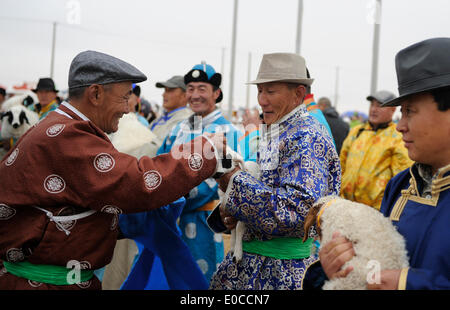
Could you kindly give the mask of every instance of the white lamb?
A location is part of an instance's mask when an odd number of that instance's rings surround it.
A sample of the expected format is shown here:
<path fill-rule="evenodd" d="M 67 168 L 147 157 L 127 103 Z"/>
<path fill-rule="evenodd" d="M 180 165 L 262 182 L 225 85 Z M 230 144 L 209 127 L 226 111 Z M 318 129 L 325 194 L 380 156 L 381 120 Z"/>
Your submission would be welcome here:
<path fill-rule="evenodd" d="M 119 125 L 117 131 L 109 135 L 111 142 L 118 151 L 126 153 L 139 159 L 140 157 L 145 156 L 155 157 L 160 142 L 155 134 L 148 129 L 147 127 L 140 123 L 135 113 L 127 113 L 119 121 Z"/>
<path fill-rule="evenodd" d="M 342 267 L 344 269 L 349 266 L 355 268 L 344 278 L 336 278 L 326 281 L 323 290 L 365 290 L 368 282 L 375 283 L 380 280 L 378 271 L 386 269 L 401 269 L 409 266 L 407 253 L 404 239 L 397 231 L 391 221 L 378 211 L 373 208 L 363 204 L 354 202 L 335 196 L 327 196 L 318 200 L 309 211 L 304 223 L 305 239 L 308 235 L 311 227 L 315 225 L 321 244 L 326 244 L 331 240 L 334 232 L 338 232 L 352 242 L 355 253 L 355 256 Z"/>
<path fill-rule="evenodd" d="M 230 244 L 230 250 L 233 254 L 233 260 L 236 262 L 241 262 L 243 253 L 242 244 L 242 239 L 245 232 L 245 222 L 238 221 L 236 228 L 231 231 Z M 235 152 L 231 148 L 227 148 L 227 153 L 231 154 L 234 167 L 240 165 L 240 168 L 249 173 L 256 178 L 259 179 L 260 175 L 260 169 L 259 165 L 255 162 L 249 161 L 244 162 L 242 156 Z M 219 189 L 219 196 L 221 203 L 226 204 L 227 195 Z"/>

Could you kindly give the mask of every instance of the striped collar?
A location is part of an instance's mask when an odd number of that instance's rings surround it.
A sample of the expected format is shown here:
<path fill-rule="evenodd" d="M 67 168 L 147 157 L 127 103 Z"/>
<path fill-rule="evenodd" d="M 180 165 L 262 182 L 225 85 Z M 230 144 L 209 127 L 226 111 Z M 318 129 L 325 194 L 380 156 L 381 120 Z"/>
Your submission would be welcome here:
<path fill-rule="evenodd" d="M 86 116 L 73 106 L 69 103 L 67 101 L 63 101 L 60 106 L 64 107 L 68 109 L 75 114 L 80 118 L 85 121 L 91 121 Z M 69 118 L 73 119 L 74 118 L 67 113 L 59 108 L 54 111 Z"/>

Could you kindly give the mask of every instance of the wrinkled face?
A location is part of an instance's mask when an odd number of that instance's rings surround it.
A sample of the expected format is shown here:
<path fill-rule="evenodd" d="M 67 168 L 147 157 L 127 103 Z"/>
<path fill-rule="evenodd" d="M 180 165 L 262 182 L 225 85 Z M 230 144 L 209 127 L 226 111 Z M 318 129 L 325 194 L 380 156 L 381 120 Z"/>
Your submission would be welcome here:
<path fill-rule="evenodd" d="M 381 124 L 390 122 L 394 113 L 396 109 L 395 107 L 381 107 L 381 103 L 376 100 L 371 100 L 369 111 L 369 122 L 374 125 L 379 125 Z"/>
<path fill-rule="evenodd" d="M 214 91 L 212 85 L 208 83 L 202 82 L 192 82 L 187 85 L 186 92 L 186 98 L 189 105 L 191 109 L 196 115 L 205 116 L 214 111 L 216 107 L 216 100 L 220 94 L 220 88 Z"/>
<path fill-rule="evenodd" d="M 104 91 L 101 101 L 99 103 L 99 111 L 96 123 L 103 131 L 109 134 L 118 130 L 119 121 L 122 116 L 130 111 L 129 99 L 132 94 L 132 82 L 123 82 L 121 83 L 116 83 L 102 86 Z"/>
<path fill-rule="evenodd" d="M 263 113 L 264 122 L 269 125 L 277 121 L 297 107 L 302 101 L 306 92 L 306 89 L 302 84 L 295 87 L 287 83 L 273 82 L 266 83 L 258 84 L 258 102 L 262 109 Z"/>
<path fill-rule="evenodd" d="M 186 93 L 180 88 L 171 88 L 165 87 L 165 90 L 163 94 L 163 108 L 169 112 L 186 105 Z"/>
<path fill-rule="evenodd" d="M 57 95 L 58 94 L 53 91 L 49 90 L 40 90 L 36 91 L 36 94 L 40 103 L 42 107 L 46 106 L 56 99 Z"/>
<path fill-rule="evenodd" d="M 424 93 L 414 95 L 406 99 L 401 105 L 402 116 L 397 126 L 397 130 L 402 133 L 405 146 L 408 150 L 408 154 L 411 159 L 417 162 L 430 165 L 435 170 L 450 163 L 450 110 L 444 111 L 439 111 L 432 95 L 428 93 Z"/>

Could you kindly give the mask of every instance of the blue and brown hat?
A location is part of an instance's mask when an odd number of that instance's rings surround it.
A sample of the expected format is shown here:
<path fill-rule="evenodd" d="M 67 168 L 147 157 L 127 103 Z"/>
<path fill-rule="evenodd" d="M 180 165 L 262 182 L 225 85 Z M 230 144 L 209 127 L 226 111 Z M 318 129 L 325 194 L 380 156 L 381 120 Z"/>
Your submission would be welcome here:
<path fill-rule="evenodd" d="M 222 92 L 220 88 L 222 78 L 221 74 L 216 72 L 214 68 L 210 65 L 209 65 L 202 61 L 202 63 L 194 66 L 184 77 L 184 82 L 187 86 L 191 82 L 204 82 L 208 83 L 212 85 L 214 89 L 220 89 L 220 96 L 216 99 L 216 103 L 220 102 L 223 98 Z"/>

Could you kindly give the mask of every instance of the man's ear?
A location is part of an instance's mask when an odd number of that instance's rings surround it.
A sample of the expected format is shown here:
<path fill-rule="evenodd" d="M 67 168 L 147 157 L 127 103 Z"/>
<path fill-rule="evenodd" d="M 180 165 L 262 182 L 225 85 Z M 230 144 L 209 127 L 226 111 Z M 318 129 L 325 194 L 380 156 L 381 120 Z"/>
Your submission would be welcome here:
<path fill-rule="evenodd" d="M 296 87 L 295 91 L 297 98 L 301 99 L 302 101 L 306 95 L 306 88 L 305 86 L 300 84 Z"/>
<path fill-rule="evenodd" d="M 93 84 L 88 87 L 86 93 L 89 100 L 89 102 L 90 102 L 96 106 L 100 104 L 102 99 L 104 95 L 104 90 L 101 86 L 97 84 Z"/>
<path fill-rule="evenodd" d="M 219 97 L 221 93 L 222 92 L 220 88 L 219 88 L 215 90 L 214 91 L 214 100 L 216 101 Z"/>

